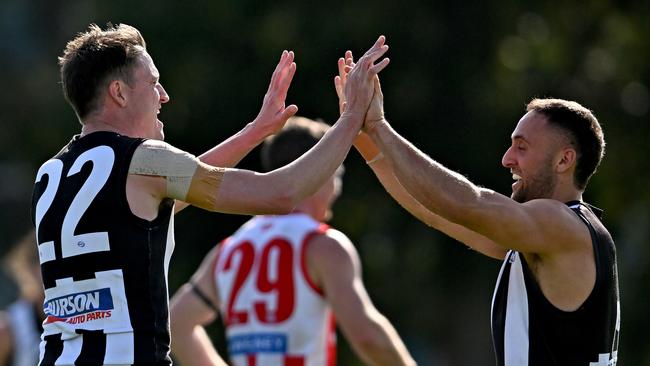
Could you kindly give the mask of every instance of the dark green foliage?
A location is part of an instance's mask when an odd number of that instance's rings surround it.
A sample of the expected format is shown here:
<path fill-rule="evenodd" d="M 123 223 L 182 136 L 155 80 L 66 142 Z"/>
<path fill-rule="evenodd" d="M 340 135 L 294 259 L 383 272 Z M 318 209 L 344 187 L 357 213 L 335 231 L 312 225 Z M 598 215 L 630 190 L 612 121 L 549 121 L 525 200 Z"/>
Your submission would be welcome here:
<path fill-rule="evenodd" d="M 232 134 L 257 115 L 271 73 L 283 49 L 295 50 L 298 70 L 287 100 L 300 106 L 299 114 L 333 123 L 339 112 L 333 84 L 337 59 L 349 48 L 358 56 L 382 33 L 389 37 L 391 65 L 381 74 L 387 117 L 398 131 L 440 162 L 468 176 L 472 181 L 509 195 L 511 175 L 499 164 L 517 120 L 524 114 L 526 103 L 537 95 L 573 99 L 592 109 L 603 125 L 607 145 L 605 159 L 587 189 L 585 199 L 606 210 L 605 220 L 618 245 L 622 308 L 620 365 L 650 365 L 650 317 L 646 316 L 650 305 L 650 195 L 649 185 L 650 91 L 650 13 L 647 1 L 581 3 L 495 1 L 471 3 L 459 2 L 376 1 L 369 4 L 344 3 L 225 1 L 187 2 L 89 1 L 37 1 L 6 0 L 1 3 L 0 77 L 3 81 L 0 144 L 0 231 L 8 242 L 29 225 L 29 196 L 37 167 L 56 152 L 81 127 L 62 97 L 57 61 L 67 41 L 90 23 L 124 22 L 140 29 L 161 75 L 161 81 L 172 99 L 159 116 L 166 124 L 167 141 L 197 155 Z M 357 246 L 364 264 L 364 277 L 375 304 L 392 321 L 419 362 L 424 365 L 494 365 L 489 322 L 490 299 L 500 264 L 470 251 L 413 219 L 389 198 L 355 151 L 347 160 L 343 194 L 336 206 L 332 225 L 347 233 Z M 176 251 L 170 269 L 170 290 L 174 290 L 188 278 L 206 252 L 247 218 L 188 210 L 176 217 Z M 360 364 L 347 346 L 340 348 L 340 365 Z M 240 166 L 260 170 L 257 149 Z M 222 347 L 223 335 L 216 342 Z"/>

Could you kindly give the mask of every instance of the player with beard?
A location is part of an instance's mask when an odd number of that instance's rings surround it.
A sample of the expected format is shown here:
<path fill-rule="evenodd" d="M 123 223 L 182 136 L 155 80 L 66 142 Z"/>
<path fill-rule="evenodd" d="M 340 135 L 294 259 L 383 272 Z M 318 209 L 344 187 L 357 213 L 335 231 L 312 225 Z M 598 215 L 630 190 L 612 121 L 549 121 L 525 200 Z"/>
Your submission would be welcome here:
<path fill-rule="evenodd" d="M 359 135 L 355 144 L 388 192 L 404 207 L 420 220 L 484 254 L 504 261 L 495 289 L 492 306 L 492 332 L 498 366 L 530 365 L 603 366 L 616 365 L 620 322 L 620 310 L 615 245 L 609 233 L 600 220 L 602 211 L 582 201 L 582 194 L 603 157 L 605 143 L 601 127 L 592 112 L 575 102 L 557 99 L 533 99 L 511 135 L 511 145 L 502 157 L 502 165 L 511 172 L 514 180 L 511 197 L 477 186 L 460 174 L 445 168 L 398 134 L 384 118 L 382 93 L 376 77 L 374 97 L 364 123 L 365 134 Z M 346 71 L 353 63 L 351 53 L 339 60 L 339 74 L 335 83 L 342 105 Z"/>

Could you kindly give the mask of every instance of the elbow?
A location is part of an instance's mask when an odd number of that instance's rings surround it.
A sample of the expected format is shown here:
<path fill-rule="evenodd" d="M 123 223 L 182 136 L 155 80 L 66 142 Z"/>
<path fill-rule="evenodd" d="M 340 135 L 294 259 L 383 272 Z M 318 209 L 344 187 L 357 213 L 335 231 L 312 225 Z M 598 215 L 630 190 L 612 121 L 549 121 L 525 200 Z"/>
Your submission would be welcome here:
<path fill-rule="evenodd" d="M 359 353 L 361 355 L 380 355 L 390 351 L 391 345 L 387 340 L 387 339 L 380 330 L 381 326 L 373 322 L 372 322 L 366 326 L 356 328 L 354 333 L 348 335 L 349 341 Z"/>
<path fill-rule="evenodd" d="M 276 188 L 270 198 L 264 213 L 269 214 L 276 214 L 281 215 L 291 213 L 295 208 L 304 198 L 296 184 L 291 184 L 289 185 L 275 185 Z"/>
<path fill-rule="evenodd" d="M 357 348 L 361 354 L 373 355 L 380 354 L 384 353 L 388 348 L 387 346 L 381 342 L 376 338 L 371 336 L 366 337 L 360 336 L 352 342 L 355 344 L 355 348 Z"/>
<path fill-rule="evenodd" d="M 290 193 L 281 194 L 276 197 L 272 206 L 272 209 L 276 211 L 275 214 L 279 214 L 281 215 L 291 213 L 299 203 L 299 199 L 293 194 L 289 192 Z"/>

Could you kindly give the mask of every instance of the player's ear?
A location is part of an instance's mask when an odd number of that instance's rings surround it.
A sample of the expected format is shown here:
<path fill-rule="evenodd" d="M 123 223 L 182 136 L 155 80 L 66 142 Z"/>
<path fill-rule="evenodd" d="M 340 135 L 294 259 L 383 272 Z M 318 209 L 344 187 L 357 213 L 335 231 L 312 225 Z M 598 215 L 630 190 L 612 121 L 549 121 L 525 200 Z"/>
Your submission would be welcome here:
<path fill-rule="evenodd" d="M 559 158 L 555 168 L 558 173 L 563 173 L 574 167 L 576 163 L 577 154 L 574 148 L 570 147 L 566 147 L 561 150 L 559 154 Z"/>
<path fill-rule="evenodd" d="M 127 101 L 126 88 L 125 90 L 126 84 L 122 81 L 117 79 L 111 81 L 108 86 L 108 96 L 110 99 L 121 107 L 125 107 L 127 105 Z"/>

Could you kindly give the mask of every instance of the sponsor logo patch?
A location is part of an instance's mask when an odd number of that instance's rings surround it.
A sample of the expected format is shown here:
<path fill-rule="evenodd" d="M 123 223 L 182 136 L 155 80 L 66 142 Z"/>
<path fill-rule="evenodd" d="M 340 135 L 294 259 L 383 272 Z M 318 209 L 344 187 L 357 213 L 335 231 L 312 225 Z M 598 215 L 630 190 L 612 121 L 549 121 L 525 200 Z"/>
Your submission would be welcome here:
<path fill-rule="evenodd" d="M 63 322 L 71 324 L 77 324 L 104 318 L 110 317 L 113 309 L 113 300 L 109 287 L 100 289 L 76 293 L 56 298 L 49 300 L 44 303 L 44 310 L 46 317 L 45 324 L 57 322 Z"/>
<path fill-rule="evenodd" d="M 256 334 L 252 334 L 228 337 L 228 347 L 230 354 L 234 355 L 241 354 L 264 353 L 278 353 L 283 354 L 287 352 L 287 345 L 288 343 L 286 334 L 278 333 L 260 333 Z"/>

